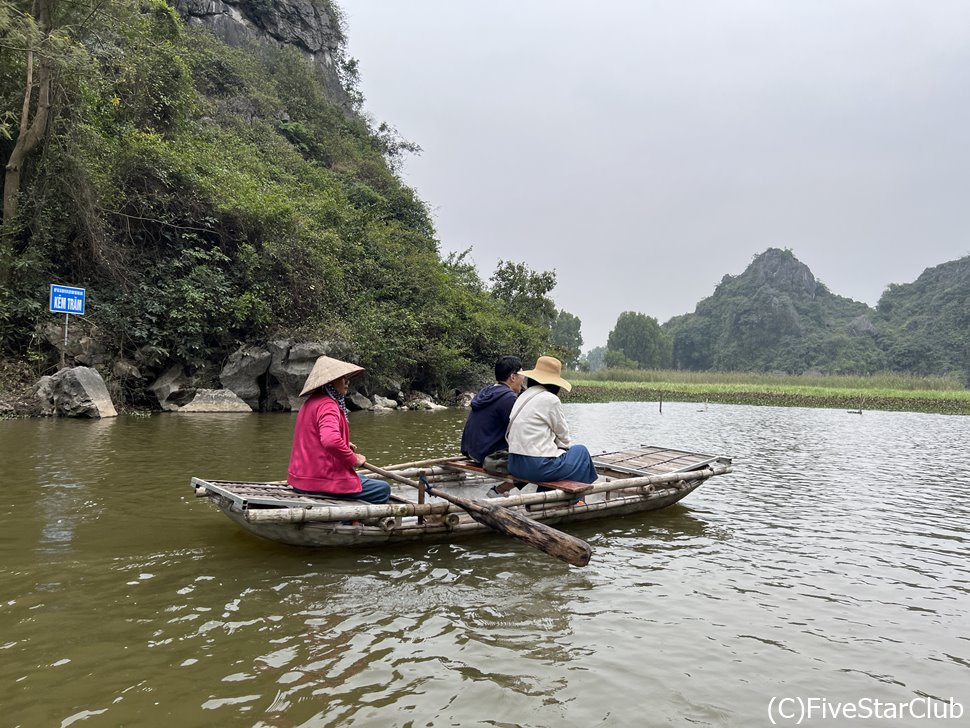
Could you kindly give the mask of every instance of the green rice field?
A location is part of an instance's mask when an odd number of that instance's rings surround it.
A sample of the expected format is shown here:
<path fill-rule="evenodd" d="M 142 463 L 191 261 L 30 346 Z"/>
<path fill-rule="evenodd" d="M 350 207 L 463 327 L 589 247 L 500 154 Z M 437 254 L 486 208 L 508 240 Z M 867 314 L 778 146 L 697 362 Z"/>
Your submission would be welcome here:
<path fill-rule="evenodd" d="M 569 372 L 565 376 L 574 386 L 566 401 L 574 402 L 645 401 L 679 401 L 758 405 L 836 408 L 850 410 L 879 410 L 923 412 L 949 414 L 970 414 L 970 391 L 953 377 L 916 377 L 903 375 L 843 376 L 766 374 L 739 372 L 701 372 L 634 370 L 606 370 L 595 372 Z"/>

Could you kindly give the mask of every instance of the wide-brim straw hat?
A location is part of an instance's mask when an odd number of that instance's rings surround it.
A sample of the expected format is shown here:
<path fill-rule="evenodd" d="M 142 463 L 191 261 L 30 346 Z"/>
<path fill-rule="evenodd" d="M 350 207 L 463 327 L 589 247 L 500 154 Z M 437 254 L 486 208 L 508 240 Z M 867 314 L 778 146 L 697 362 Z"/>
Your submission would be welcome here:
<path fill-rule="evenodd" d="M 560 361 L 554 357 L 542 356 L 538 358 L 535 368 L 531 370 L 521 372 L 522 375 L 535 381 L 544 384 L 556 385 L 568 391 L 571 391 L 571 385 L 561 375 L 562 366 Z"/>
<path fill-rule="evenodd" d="M 316 389 L 344 376 L 352 377 L 364 371 L 363 367 L 326 356 L 320 356 L 316 361 L 304 384 L 300 396 L 303 396 Z"/>

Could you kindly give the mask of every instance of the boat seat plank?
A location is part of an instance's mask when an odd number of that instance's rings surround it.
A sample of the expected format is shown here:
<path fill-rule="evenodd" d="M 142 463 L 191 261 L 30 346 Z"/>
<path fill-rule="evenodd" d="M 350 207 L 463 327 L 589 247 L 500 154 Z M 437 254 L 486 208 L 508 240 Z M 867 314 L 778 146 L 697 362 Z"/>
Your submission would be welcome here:
<path fill-rule="evenodd" d="M 576 481 L 561 480 L 563 481 L 557 481 L 545 482 L 540 485 L 555 488 L 569 493 L 578 494 L 584 493 L 592 489 L 594 485 Z"/>
<path fill-rule="evenodd" d="M 457 459 L 448 461 L 442 464 L 448 468 L 471 472 L 478 474 L 484 474 L 492 477 L 505 479 L 510 482 L 525 482 L 519 481 L 505 474 L 490 473 L 473 461 L 465 459 Z"/>

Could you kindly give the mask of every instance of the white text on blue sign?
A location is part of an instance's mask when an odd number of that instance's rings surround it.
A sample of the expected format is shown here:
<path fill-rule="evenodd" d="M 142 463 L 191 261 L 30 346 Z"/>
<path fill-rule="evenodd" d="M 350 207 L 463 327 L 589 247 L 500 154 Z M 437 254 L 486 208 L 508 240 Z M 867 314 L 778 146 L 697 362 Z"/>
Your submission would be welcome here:
<path fill-rule="evenodd" d="M 81 315 L 85 312 L 85 289 L 66 286 L 51 285 L 50 298 L 50 311 L 57 313 L 65 313 Z"/>

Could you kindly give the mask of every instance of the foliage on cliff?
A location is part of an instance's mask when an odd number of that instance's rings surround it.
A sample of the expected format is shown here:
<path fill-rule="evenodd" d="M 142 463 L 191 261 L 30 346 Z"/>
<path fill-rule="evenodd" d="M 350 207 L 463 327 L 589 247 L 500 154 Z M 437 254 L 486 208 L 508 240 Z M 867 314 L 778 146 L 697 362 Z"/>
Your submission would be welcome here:
<path fill-rule="evenodd" d="M 526 317 L 459 256 L 442 261 L 426 204 L 393 173 L 401 152 L 410 148 L 383 125 L 376 129 L 327 97 L 312 67 L 296 49 L 265 46 L 231 49 L 201 28 L 186 27 L 165 0 L 59 5 L 47 29 L 32 21 L 29 3 L 3 1 L 0 30 L 7 42 L 0 57 L 0 99 L 3 109 L 18 109 L 23 104 L 28 57 L 51 70 L 50 117 L 41 147 L 25 159 L 16 218 L 3 220 L 11 280 L 0 295 L 0 344 L 9 355 L 53 360 L 53 351 L 40 348 L 37 327 L 46 319 L 47 285 L 53 281 L 87 287 L 89 331 L 107 345 L 115 359 L 132 359 L 148 376 L 172 361 L 214 370 L 237 344 L 286 335 L 333 342 L 337 353 L 356 356 L 372 371 L 398 375 L 421 389 L 460 386 L 487 372 L 498 354 L 514 353 L 528 359 L 549 349 L 552 321 Z M 6 161 L 16 140 L 19 118 L 8 112 L 0 120 L 0 152 Z M 525 310 L 556 310 L 546 296 L 556 279 L 549 284 Z"/>
<path fill-rule="evenodd" d="M 895 371 L 904 371 L 919 375 L 936 375 L 961 372 L 970 386 L 970 256 L 926 269 L 913 284 L 892 284 L 884 293 L 877 305 L 876 323 L 883 335 L 889 368 Z"/>

